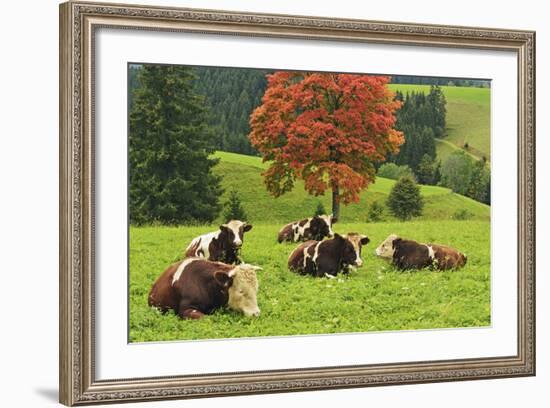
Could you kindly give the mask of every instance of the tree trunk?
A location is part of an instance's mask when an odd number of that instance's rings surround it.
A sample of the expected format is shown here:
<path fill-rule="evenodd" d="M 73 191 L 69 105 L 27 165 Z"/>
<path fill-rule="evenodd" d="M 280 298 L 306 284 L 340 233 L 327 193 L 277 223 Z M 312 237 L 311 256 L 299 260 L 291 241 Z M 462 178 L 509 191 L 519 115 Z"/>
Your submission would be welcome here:
<path fill-rule="evenodd" d="M 338 219 L 339 217 L 340 208 L 339 197 L 339 188 L 337 185 L 332 187 L 332 212 L 333 218 Z"/>

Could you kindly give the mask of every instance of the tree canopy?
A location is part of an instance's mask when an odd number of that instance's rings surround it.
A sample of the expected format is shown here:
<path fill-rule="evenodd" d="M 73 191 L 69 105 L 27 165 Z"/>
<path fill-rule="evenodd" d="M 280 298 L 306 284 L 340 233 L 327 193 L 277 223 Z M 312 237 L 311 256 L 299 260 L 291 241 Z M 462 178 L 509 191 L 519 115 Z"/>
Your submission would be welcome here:
<path fill-rule="evenodd" d="M 450 188 L 455 192 L 467 196 L 483 203 L 490 204 L 491 200 L 490 192 L 491 184 L 490 170 L 485 160 L 476 160 L 472 158 L 466 153 L 462 151 L 456 151 L 447 158 L 443 163 L 441 167 L 441 184 L 446 187 Z"/>
<path fill-rule="evenodd" d="M 324 194 L 328 189 L 332 190 L 332 208 L 334 216 L 338 217 L 340 201 L 345 204 L 359 201 L 359 193 L 375 180 L 374 162 L 384 161 L 387 155 L 396 153 L 403 142 L 403 134 L 394 129 L 396 111 L 402 104 L 386 86 L 390 77 L 365 75 L 293 72 L 281 71 L 268 76 L 268 86 L 260 106 L 254 110 L 250 120 L 251 130 L 249 137 L 252 144 L 260 153 L 265 161 L 271 161 L 270 168 L 263 174 L 267 188 L 276 197 L 293 189 L 296 178 L 304 180 L 306 191 L 314 196 Z"/>

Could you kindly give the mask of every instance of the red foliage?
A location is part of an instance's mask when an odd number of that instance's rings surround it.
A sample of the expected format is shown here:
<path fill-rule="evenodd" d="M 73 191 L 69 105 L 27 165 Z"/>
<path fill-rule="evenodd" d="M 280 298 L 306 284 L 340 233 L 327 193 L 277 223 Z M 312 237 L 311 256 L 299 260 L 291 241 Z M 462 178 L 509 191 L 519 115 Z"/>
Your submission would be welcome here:
<path fill-rule="evenodd" d="M 386 87 L 390 77 L 349 74 L 307 73 L 281 71 L 268 76 L 268 86 L 260 106 L 252 113 L 250 121 L 251 131 L 249 137 L 252 144 L 271 165 L 264 175 L 267 188 L 273 195 L 278 196 L 292 189 L 296 178 L 303 179 L 308 193 L 316 195 L 323 194 L 329 188 L 339 192 L 339 198 L 345 204 L 359 201 L 359 193 L 375 180 L 374 162 L 384 161 L 388 154 L 397 152 L 404 140 L 402 133 L 393 129 L 396 120 L 394 113 L 401 106 L 401 102 L 394 100 L 394 93 Z"/>

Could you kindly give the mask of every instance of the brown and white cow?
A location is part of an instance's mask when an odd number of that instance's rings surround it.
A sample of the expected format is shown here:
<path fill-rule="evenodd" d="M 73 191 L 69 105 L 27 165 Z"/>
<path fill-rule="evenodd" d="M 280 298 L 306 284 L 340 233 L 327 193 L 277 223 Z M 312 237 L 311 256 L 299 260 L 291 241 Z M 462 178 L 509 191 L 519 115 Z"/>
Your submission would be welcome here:
<path fill-rule="evenodd" d="M 238 253 L 243 243 L 244 233 L 252 230 L 252 225 L 242 221 L 236 220 L 232 220 L 227 223 L 220 225 L 219 230 L 198 236 L 192 240 L 185 250 L 185 257 L 201 257 L 210 260 L 223 262 L 229 264 L 235 264 L 242 263 Z"/>
<path fill-rule="evenodd" d="M 369 237 L 355 233 L 351 233 L 344 236 L 337 234 L 332 239 L 321 241 L 311 240 L 301 244 L 290 254 L 288 261 L 288 266 L 291 271 L 301 274 L 310 274 L 317 277 L 335 277 L 338 272 L 349 273 L 352 268 L 362 266 L 363 262 L 361 258 L 361 247 L 369 242 Z"/>
<path fill-rule="evenodd" d="M 248 316 L 258 316 L 260 312 L 257 303 L 258 282 L 256 276 L 256 271 L 262 268 L 253 265 L 245 264 L 234 266 L 198 258 L 187 258 L 168 267 L 165 271 L 155 282 L 149 294 L 148 305 L 159 309 L 164 313 L 172 309 L 181 319 L 199 319 L 219 308 L 227 306 Z"/>
<path fill-rule="evenodd" d="M 332 228 L 332 224 L 336 223 L 337 219 L 330 215 L 316 215 L 316 216 L 290 223 L 281 228 L 278 234 L 278 242 L 281 243 L 285 241 L 296 242 L 311 240 L 315 240 L 319 241 L 326 237 L 333 237 L 334 235 Z"/>
<path fill-rule="evenodd" d="M 377 255 L 383 258 L 391 259 L 393 264 L 399 269 L 405 270 L 410 269 L 420 269 L 428 267 L 441 270 L 456 269 L 464 266 L 467 261 L 466 255 L 455 249 L 444 245 L 429 243 L 419 243 L 415 241 L 403 239 L 392 233 L 375 251 Z"/>

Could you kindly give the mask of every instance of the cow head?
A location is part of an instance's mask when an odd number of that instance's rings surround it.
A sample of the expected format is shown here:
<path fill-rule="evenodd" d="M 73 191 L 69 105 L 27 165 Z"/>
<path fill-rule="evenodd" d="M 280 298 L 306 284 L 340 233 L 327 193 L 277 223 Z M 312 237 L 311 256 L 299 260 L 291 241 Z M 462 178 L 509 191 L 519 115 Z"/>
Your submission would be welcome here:
<path fill-rule="evenodd" d="M 322 240 L 325 236 L 330 238 L 334 237 L 334 233 L 332 229 L 332 224 L 337 220 L 331 215 L 316 215 L 311 219 L 310 224 L 311 236 L 316 240 Z"/>
<path fill-rule="evenodd" d="M 242 312 L 246 316 L 250 317 L 252 316 L 257 317 L 261 313 L 257 303 L 257 299 L 258 283 L 256 275 L 256 271 L 261 270 L 260 267 L 248 264 L 240 264 L 230 271 L 228 275 L 232 280 L 232 284 L 229 288 L 229 296 L 228 305 L 231 309 Z"/>
<path fill-rule="evenodd" d="M 345 236 L 335 233 L 333 239 L 337 244 L 337 250 L 341 257 L 341 262 L 346 265 L 361 266 L 362 262 L 360 258 L 358 264 L 358 258 L 354 247 L 351 241 Z"/>
<path fill-rule="evenodd" d="M 236 249 L 240 248 L 243 244 L 244 232 L 250 231 L 252 229 L 252 225 L 242 221 L 236 220 L 232 220 L 227 223 L 220 225 L 220 229 L 225 236 L 230 246 Z"/>
<path fill-rule="evenodd" d="M 361 258 L 361 250 L 363 245 L 367 245 L 371 240 L 365 235 L 360 234 L 356 233 L 348 233 L 345 237 L 352 245 L 354 250 L 355 256 L 355 262 L 351 264 L 359 267 L 362 266 L 363 262 Z"/>
<path fill-rule="evenodd" d="M 383 258 L 391 259 L 395 251 L 394 241 L 401 240 L 396 234 L 390 234 L 378 247 L 375 251 L 376 255 Z"/>

